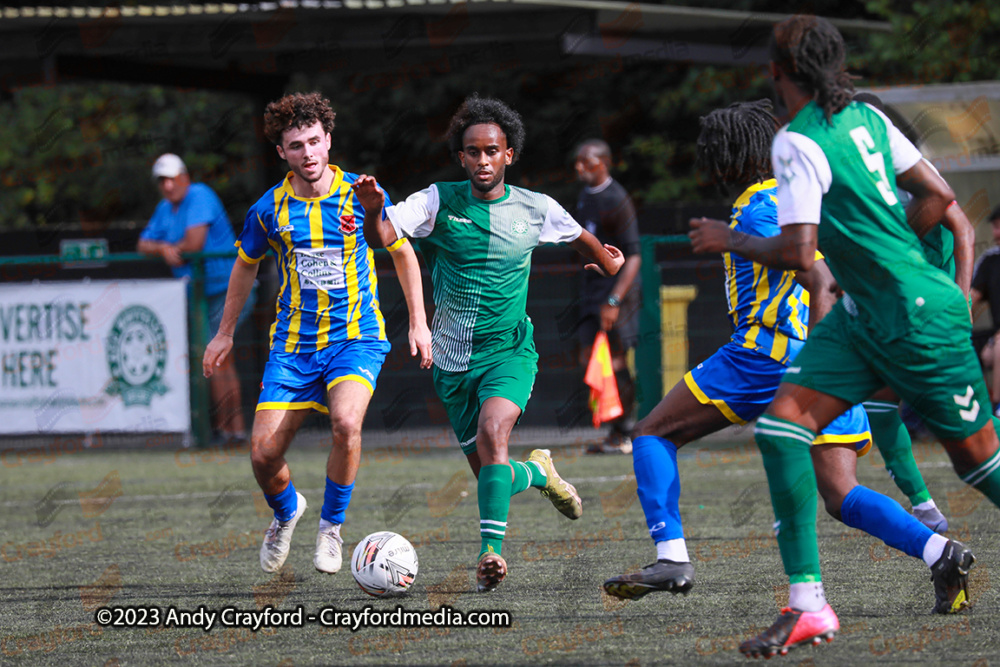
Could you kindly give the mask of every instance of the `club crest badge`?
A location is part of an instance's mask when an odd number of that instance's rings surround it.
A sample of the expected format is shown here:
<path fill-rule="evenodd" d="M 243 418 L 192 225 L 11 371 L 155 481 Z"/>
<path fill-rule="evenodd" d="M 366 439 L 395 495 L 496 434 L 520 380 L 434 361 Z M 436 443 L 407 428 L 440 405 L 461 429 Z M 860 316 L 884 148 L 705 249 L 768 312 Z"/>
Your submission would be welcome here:
<path fill-rule="evenodd" d="M 136 405 L 149 406 L 154 395 L 163 395 L 169 390 L 162 380 L 167 358 L 167 344 L 165 330 L 154 312 L 145 306 L 136 305 L 126 309 L 119 314 L 112 327 L 106 343 L 107 359 L 112 380 L 106 390 L 109 395 L 120 395 L 126 407 Z"/>

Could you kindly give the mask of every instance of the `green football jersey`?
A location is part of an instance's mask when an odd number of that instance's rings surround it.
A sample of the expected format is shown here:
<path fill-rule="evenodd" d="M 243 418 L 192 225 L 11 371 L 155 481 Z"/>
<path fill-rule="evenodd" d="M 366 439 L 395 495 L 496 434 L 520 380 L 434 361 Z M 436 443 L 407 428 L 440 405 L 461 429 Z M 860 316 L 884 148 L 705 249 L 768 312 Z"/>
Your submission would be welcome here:
<path fill-rule="evenodd" d="M 939 223 L 920 238 L 925 257 L 932 265 L 945 271 L 953 281 L 955 277 L 954 236 L 944 225 Z M 907 192 L 897 187 L 896 194 L 905 208 L 912 200 L 912 196 Z M 924 159 L 925 163 L 937 173 L 937 169 L 928 161 Z"/>
<path fill-rule="evenodd" d="M 939 223 L 921 238 L 922 248 L 926 259 L 934 266 L 943 270 L 953 281 L 955 277 L 954 237 L 950 230 Z"/>
<path fill-rule="evenodd" d="M 907 222 L 905 211 L 897 196 L 895 175 L 911 168 L 922 158 L 919 152 L 882 113 L 865 104 L 852 102 L 828 123 L 821 109 L 811 101 L 776 136 L 771 152 L 778 183 L 778 224 L 817 223 L 819 245 L 835 278 L 846 294 L 844 307 L 883 340 L 895 340 L 919 328 L 962 294 L 946 274 L 929 264 L 920 241 Z"/>
<path fill-rule="evenodd" d="M 514 349 L 529 330 L 526 308 L 531 253 L 539 244 L 571 242 L 582 234 L 581 226 L 551 197 L 521 188 L 506 185 L 504 197 L 486 202 L 473 196 L 470 181 L 436 183 L 388 209 L 387 214 L 399 237 L 406 236 L 417 240 L 431 272 L 435 310 L 432 323 L 432 349 L 435 365 L 448 372 L 464 371 L 495 355 Z"/>

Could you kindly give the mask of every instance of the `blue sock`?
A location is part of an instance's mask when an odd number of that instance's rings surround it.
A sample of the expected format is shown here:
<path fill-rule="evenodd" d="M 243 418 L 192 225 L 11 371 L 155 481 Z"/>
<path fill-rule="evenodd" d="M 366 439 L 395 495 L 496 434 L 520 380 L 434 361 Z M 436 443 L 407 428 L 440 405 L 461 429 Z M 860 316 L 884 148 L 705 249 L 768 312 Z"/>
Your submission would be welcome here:
<path fill-rule="evenodd" d="M 324 501 L 321 513 L 321 518 L 334 524 L 342 524 L 345 519 L 345 512 L 349 504 L 354 487 L 354 483 L 347 486 L 340 485 L 334 482 L 327 477 L 325 488 Z"/>
<path fill-rule="evenodd" d="M 633 464 L 636 477 L 638 494 L 645 516 L 650 535 L 655 542 L 683 538 L 683 528 L 679 511 L 680 482 L 677 467 L 677 447 L 666 439 L 655 436 L 639 436 L 633 442 Z"/>
<path fill-rule="evenodd" d="M 918 559 L 922 559 L 924 546 L 934 533 L 901 507 L 895 500 L 858 484 L 844 499 L 841 509 L 842 520 L 848 526 L 862 530 L 882 540 L 888 545 Z"/>
<path fill-rule="evenodd" d="M 290 480 L 286 489 L 274 495 L 264 494 L 267 504 L 271 507 L 274 512 L 274 516 L 280 521 L 288 521 L 293 517 L 297 509 L 297 493 L 293 484 Z"/>

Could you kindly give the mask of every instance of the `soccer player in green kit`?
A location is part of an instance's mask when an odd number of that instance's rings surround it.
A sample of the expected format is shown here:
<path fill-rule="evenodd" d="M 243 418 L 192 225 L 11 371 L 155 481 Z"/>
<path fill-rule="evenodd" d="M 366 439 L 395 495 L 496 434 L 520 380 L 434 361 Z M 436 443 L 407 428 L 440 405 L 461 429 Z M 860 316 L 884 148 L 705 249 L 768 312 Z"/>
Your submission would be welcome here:
<path fill-rule="evenodd" d="M 937 507 L 916 464 L 912 449 L 912 441 L 899 413 L 899 398 L 891 388 L 884 388 L 863 403 L 870 421 L 873 439 L 885 461 L 885 465 L 896 485 L 910 500 L 914 516 L 934 531 L 944 533 L 949 529 L 947 520 Z M 955 200 L 948 206 L 943 219 L 929 230 L 918 232 L 922 249 L 928 262 L 946 272 L 968 297 L 972 281 L 975 233 L 974 227 Z M 871 93 L 864 92 L 854 95 L 854 101 L 866 103 L 885 113 L 885 108 L 880 98 Z M 912 129 L 900 124 L 899 128 L 908 139 L 916 134 Z M 897 189 L 896 193 L 903 203 L 909 200 L 907 191 Z"/>
<path fill-rule="evenodd" d="M 601 244 L 549 196 L 504 184 L 505 169 L 520 156 L 525 134 L 520 116 L 501 101 L 472 95 L 453 116 L 448 131 L 449 147 L 469 175 L 467 181 L 435 183 L 382 213 L 366 213 L 364 225 L 365 239 L 376 247 L 388 246 L 404 236 L 417 239 L 432 274 L 435 311 L 432 326 L 433 379 L 459 442 L 477 478 L 482 543 L 476 572 L 479 591 L 493 591 L 507 574 L 507 565 L 501 554 L 511 496 L 531 486 L 539 488 L 563 514 L 574 520 L 582 515 L 582 504 L 575 488 L 558 477 L 547 450 L 533 450 L 527 462 L 508 461 L 507 447 L 510 434 L 528 402 L 537 368 L 531 323 L 525 312 L 531 253 L 541 243 L 566 243 L 592 262 L 586 268 L 614 276 L 625 261 L 620 249 Z M 354 188 L 367 212 L 385 196 L 371 177 L 361 177 Z"/>
<path fill-rule="evenodd" d="M 814 16 L 795 16 L 775 25 L 770 46 L 772 78 L 791 120 L 776 136 L 771 155 L 778 182 L 778 237 L 758 238 L 733 233 L 727 226 L 692 224 L 703 232 L 702 252 L 730 251 L 769 266 L 794 270 L 811 268 L 818 245 L 845 295 L 813 330 L 755 431 L 768 479 L 780 552 L 791 583 L 789 604 L 767 631 L 740 644 L 741 653 L 755 657 L 783 654 L 796 645 L 831 640 L 840 625 L 823 592 L 816 538 L 816 485 L 808 448 L 816 433 L 847 408 L 888 385 L 916 410 L 944 445 L 959 476 L 1000 506 L 1000 451 L 989 408 L 989 400 L 970 338 L 969 308 L 961 289 L 942 271 L 927 263 L 915 230 L 923 230 L 940 221 L 955 195 L 888 119 L 868 105 L 851 102 L 852 78 L 846 71 L 844 39 L 828 21 Z M 931 568 L 937 600 L 934 611 L 947 614 L 966 607 L 968 571 L 975 560 L 970 550 L 950 539 Z M 915 197 L 905 211 L 895 193 L 896 182 Z"/>

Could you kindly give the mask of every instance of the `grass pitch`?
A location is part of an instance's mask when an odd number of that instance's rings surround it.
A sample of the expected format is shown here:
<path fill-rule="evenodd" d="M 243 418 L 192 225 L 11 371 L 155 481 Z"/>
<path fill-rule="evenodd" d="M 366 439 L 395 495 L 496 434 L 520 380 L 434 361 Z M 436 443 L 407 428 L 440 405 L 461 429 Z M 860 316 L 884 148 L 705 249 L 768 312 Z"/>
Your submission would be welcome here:
<path fill-rule="evenodd" d="M 366 451 L 344 531 L 347 557 L 360 537 L 384 528 L 405 534 L 417 548 L 421 567 L 411 594 L 400 600 L 374 600 L 361 592 L 350 575 L 348 557 L 341 573 L 332 577 L 316 573 L 311 562 L 323 486 L 326 451 L 314 445 L 293 444 L 288 457 L 297 487 L 308 499 L 309 509 L 296 530 L 289 558 L 281 575 L 265 575 L 258 566 L 258 545 L 271 516 L 254 484 L 247 452 L 218 450 L 64 452 L 58 456 L 3 454 L 0 582 L 0 664 L 121 665 L 178 664 L 301 665 L 328 664 L 590 664 L 613 665 L 746 663 L 735 649 L 740 641 L 771 623 L 788 596 L 771 525 L 772 518 L 761 461 L 747 433 L 743 441 L 690 447 L 681 450 L 682 508 L 697 584 L 688 597 L 654 594 L 630 603 L 611 599 L 599 592 L 604 578 L 642 567 L 655 558 L 636 496 L 630 456 L 583 456 L 577 447 L 554 448 L 554 461 L 563 476 L 576 484 L 586 504 L 582 520 L 569 522 L 532 488 L 513 499 L 504 551 L 511 573 L 496 592 L 483 596 L 474 592 L 474 563 L 479 543 L 475 482 L 457 449 Z M 956 616 L 931 616 L 933 593 L 927 566 L 821 514 L 818 526 L 827 594 L 843 627 L 833 644 L 797 649 L 779 661 L 791 665 L 925 664 L 1000 665 L 1000 600 L 997 595 L 999 511 L 957 480 L 939 446 L 918 443 L 914 451 L 933 494 L 951 522 L 952 534 L 971 546 L 979 559 L 970 583 L 974 608 Z M 363 629 L 357 632 L 311 624 L 295 629 L 122 629 L 96 626 L 93 613 L 100 606 L 125 605 L 258 609 L 262 607 L 360 610 L 369 603 L 376 608 L 502 610 L 512 613 L 512 628 Z M 907 504 L 884 472 L 878 453 L 859 460 L 859 481 Z M 527 449 L 511 451 L 523 460 Z"/>

